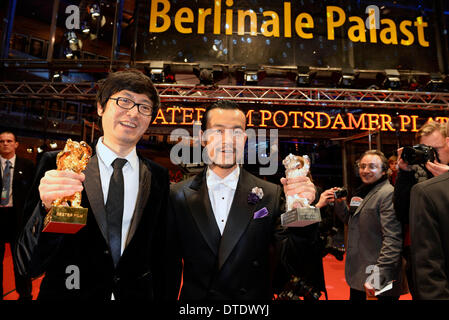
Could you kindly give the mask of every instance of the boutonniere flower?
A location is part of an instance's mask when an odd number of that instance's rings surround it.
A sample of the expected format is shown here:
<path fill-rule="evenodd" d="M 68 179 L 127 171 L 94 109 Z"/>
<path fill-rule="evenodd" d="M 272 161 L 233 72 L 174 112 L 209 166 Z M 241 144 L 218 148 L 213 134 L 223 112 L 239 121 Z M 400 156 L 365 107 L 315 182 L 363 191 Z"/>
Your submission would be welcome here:
<path fill-rule="evenodd" d="M 258 187 L 254 187 L 251 191 L 248 196 L 248 203 L 253 205 L 260 201 L 263 197 L 263 189 Z"/>

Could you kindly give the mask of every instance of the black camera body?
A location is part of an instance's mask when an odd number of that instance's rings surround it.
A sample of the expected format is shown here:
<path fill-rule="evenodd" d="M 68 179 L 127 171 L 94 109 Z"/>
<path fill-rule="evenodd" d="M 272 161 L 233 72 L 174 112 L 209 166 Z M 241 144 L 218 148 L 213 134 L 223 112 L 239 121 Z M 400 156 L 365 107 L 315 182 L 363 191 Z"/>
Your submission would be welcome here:
<path fill-rule="evenodd" d="M 436 159 L 440 163 L 437 151 L 432 147 L 423 144 L 419 144 L 412 147 L 404 147 L 402 153 L 401 158 L 410 165 L 420 164 L 424 164 L 428 161 L 432 162 Z"/>
<path fill-rule="evenodd" d="M 342 187 L 343 188 L 340 188 L 334 192 L 334 196 L 336 200 L 337 199 L 345 197 L 348 195 L 348 192 L 346 188 Z"/>
<path fill-rule="evenodd" d="M 291 278 L 285 286 L 283 290 L 278 294 L 278 300 L 300 300 L 300 297 L 303 297 L 304 300 L 308 300 L 313 301 L 319 300 L 321 296 L 321 292 L 317 289 L 312 286 L 308 285 L 305 280 L 301 278 L 296 276 L 292 276 Z"/>

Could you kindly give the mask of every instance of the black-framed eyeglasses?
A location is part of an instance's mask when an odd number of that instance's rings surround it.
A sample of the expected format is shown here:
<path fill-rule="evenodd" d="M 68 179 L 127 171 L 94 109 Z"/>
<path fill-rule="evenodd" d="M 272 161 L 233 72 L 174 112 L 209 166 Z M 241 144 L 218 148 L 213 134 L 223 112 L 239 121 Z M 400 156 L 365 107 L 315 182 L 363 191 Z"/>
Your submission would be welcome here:
<path fill-rule="evenodd" d="M 153 107 L 147 104 L 139 104 L 128 98 L 122 97 L 119 97 L 115 98 L 110 98 L 108 99 L 115 100 L 117 105 L 118 106 L 124 109 L 129 110 L 136 106 L 137 106 L 139 114 L 140 113 L 146 116 L 150 116 L 152 115 Z"/>

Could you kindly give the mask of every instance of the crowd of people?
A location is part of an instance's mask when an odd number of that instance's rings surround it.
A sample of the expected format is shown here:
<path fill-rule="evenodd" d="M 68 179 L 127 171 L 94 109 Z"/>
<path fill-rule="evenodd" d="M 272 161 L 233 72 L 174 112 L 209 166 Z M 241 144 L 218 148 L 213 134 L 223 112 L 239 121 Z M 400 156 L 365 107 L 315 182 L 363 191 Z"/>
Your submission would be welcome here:
<path fill-rule="evenodd" d="M 314 282 L 320 292 L 325 289 L 320 262 L 320 225 L 315 223 L 302 227 L 286 227 L 281 225 L 280 216 L 285 210 L 285 198 L 295 195 L 323 210 L 330 209 L 348 226 L 345 273 L 351 300 L 363 300 L 376 297 L 380 300 L 395 300 L 409 289 L 414 299 L 449 299 L 448 236 L 449 222 L 444 210 L 449 197 L 445 196 L 445 184 L 449 182 L 449 140 L 446 126 L 433 122 L 424 125 L 418 133 L 419 142 L 435 150 L 436 160 L 412 165 L 401 157 L 403 149 L 399 149 L 397 158 L 387 159 L 381 151 L 368 150 L 360 158 L 357 165 L 362 184 L 349 196 L 335 197 L 336 187 L 320 193 L 310 177 L 283 178 L 277 185 L 258 178 L 239 165 L 246 141 L 246 116 L 237 104 L 230 101 L 220 101 L 208 107 L 203 115 L 199 139 L 210 161 L 202 173 L 170 186 L 168 170 L 137 153 L 136 145 L 148 128 L 160 105 L 158 93 L 148 77 L 138 71 L 128 70 L 109 74 L 99 85 L 97 96 L 97 110 L 103 134 L 92 146 L 93 154 L 83 173 L 56 170 L 57 151 L 44 153 L 35 172 L 32 163 L 22 169 L 14 152 L 18 145 L 14 134 L 6 131 L 0 134 L 2 185 L 1 210 L 7 212 L 14 229 L 2 225 L 2 245 L 10 241 L 13 252 L 17 289 L 22 299 L 31 299 L 30 279 L 45 273 L 39 292 L 38 300 L 165 300 L 269 300 L 276 296 L 285 297 L 286 284 L 305 284 L 297 279 L 318 278 Z M 87 225 L 75 234 L 43 232 L 46 216 L 55 200 L 72 195 L 81 191 L 81 206 L 88 209 Z"/>

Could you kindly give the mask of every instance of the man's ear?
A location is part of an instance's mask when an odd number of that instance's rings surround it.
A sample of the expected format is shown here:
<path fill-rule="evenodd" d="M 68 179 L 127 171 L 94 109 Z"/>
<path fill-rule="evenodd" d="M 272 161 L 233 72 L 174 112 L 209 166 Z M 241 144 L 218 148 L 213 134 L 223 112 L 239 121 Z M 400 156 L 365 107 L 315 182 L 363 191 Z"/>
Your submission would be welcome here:
<path fill-rule="evenodd" d="M 103 116 L 104 110 L 100 103 L 98 101 L 97 103 L 97 113 L 101 118 L 102 114 Z"/>

